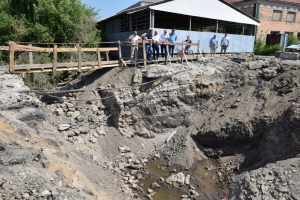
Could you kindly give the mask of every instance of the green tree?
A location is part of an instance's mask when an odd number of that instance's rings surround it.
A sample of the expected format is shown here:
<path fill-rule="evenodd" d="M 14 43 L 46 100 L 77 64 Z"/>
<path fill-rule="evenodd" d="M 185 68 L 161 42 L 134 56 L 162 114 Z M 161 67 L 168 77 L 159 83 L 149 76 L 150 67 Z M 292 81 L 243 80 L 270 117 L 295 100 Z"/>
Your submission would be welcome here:
<path fill-rule="evenodd" d="M 100 33 L 96 28 L 96 18 L 98 11 L 93 8 L 87 7 L 82 4 L 80 0 L 1 0 L 0 7 L 1 14 L 0 18 L 3 25 L 0 25 L 3 31 L 0 32 L 0 39 L 1 45 L 8 42 L 10 40 L 23 41 L 32 42 L 30 41 L 43 42 L 100 42 Z M 16 29 L 11 33 L 12 26 Z"/>

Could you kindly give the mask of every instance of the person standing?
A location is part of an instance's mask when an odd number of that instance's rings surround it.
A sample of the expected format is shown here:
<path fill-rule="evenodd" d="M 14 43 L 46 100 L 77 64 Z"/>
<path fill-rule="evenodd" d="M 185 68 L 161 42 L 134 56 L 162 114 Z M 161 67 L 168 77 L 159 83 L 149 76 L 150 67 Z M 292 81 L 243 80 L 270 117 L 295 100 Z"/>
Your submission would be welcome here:
<path fill-rule="evenodd" d="M 192 42 L 190 39 L 190 36 L 187 36 L 187 39 L 183 42 L 188 43 L 185 47 L 185 51 L 188 52 L 190 49 Z"/>
<path fill-rule="evenodd" d="M 210 40 L 209 44 L 210 48 L 211 57 L 213 57 L 213 54 L 215 57 L 216 50 L 218 47 L 218 41 L 215 34 L 214 35 Z"/>
<path fill-rule="evenodd" d="M 132 59 L 136 50 L 136 54 L 138 51 L 138 47 L 136 46 L 136 42 L 139 40 L 141 40 L 140 36 L 137 35 L 137 31 L 135 31 L 134 30 L 133 35 L 131 35 L 128 39 L 128 41 L 130 41 L 132 45 L 131 48 L 131 57 Z"/>
<path fill-rule="evenodd" d="M 151 29 L 150 28 L 147 34 L 146 34 L 145 38 L 146 42 L 147 40 L 146 47 L 147 61 L 152 61 L 153 49 L 152 50 L 153 38 L 153 30 Z"/>
<path fill-rule="evenodd" d="M 158 60 L 159 54 L 159 46 L 158 42 L 160 41 L 160 37 L 157 30 L 155 30 L 153 36 L 153 46 L 152 44 L 153 52 L 153 58 L 154 60 Z"/>
<path fill-rule="evenodd" d="M 175 43 L 177 39 L 177 35 L 175 33 L 175 29 L 172 29 L 172 31 L 169 35 L 169 42 L 171 43 Z M 169 53 L 172 57 L 174 56 L 174 52 L 175 44 L 170 44 L 169 47 Z"/>
<path fill-rule="evenodd" d="M 221 50 L 220 54 L 221 56 L 223 49 L 224 51 L 223 55 L 225 56 L 227 48 L 228 48 L 229 44 L 229 38 L 227 33 L 224 34 L 226 35 L 222 38 L 221 43 Z"/>
<path fill-rule="evenodd" d="M 164 30 L 164 32 L 160 37 L 160 41 L 163 43 L 167 43 L 169 39 L 169 35 L 167 31 L 168 30 Z M 166 57 L 167 56 L 166 45 L 167 44 L 162 44 L 161 47 L 161 51 L 162 57 Z"/>

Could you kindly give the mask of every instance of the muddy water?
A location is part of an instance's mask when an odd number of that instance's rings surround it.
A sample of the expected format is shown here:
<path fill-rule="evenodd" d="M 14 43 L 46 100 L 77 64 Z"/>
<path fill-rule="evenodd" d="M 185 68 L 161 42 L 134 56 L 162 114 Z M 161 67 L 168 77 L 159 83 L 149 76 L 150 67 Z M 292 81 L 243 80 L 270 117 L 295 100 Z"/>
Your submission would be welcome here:
<path fill-rule="evenodd" d="M 167 179 L 170 175 L 171 177 L 171 173 L 167 170 L 167 167 L 162 165 L 160 162 L 155 162 L 157 163 L 152 163 L 147 165 L 147 167 L 148 171 L 161 177 L 165 179 Z"/>
<path fill-rule="evenodd" d="M 160 188 L 154 190 L 155 192 L 156 193 L 152 196 L 153 200 L 182 200 L 181 195 L 175 193 L 170 190 L 169 190 L 161 184 L 160 183 Z M 148 189 L 149 189 L 152 183 L 155 182 L 159 183 L 159 180 L 155 179 L 156 178 L 152 178 L 149 176 L 140 182 L 144 185 L 142 187 L 146 195 Z"/>
<path fill-rule="evenodd" d="M 215 193 L 218 191 L 217 184 L 218 180 L 217 175 L 215 172 L 215 168 L 216 166 L 212 163 L 208 163 L 210 162 L 199 165 L 196 172 L 195 173 L 196 178 L 200 181 L 201 186 L 202 190 L 204 193 L 208 193 L 210 194 Z"/>
<path fill-rule="evenodd" d="M 175 193 L 165 187 L 161 184 L 160 183 L 160 188 L 154 190 L 155 192 L 156 193 L 152 196 L 153 200 L 182 200 L 181 195 Z M 165 179 L 166 179 L 172 174 L 167 170 L 168 169 L 159 162 L 155 162 L 157 163 L 152 163 L 147 165 L 147 168 L 149 172 Z M 141 186 L 142 187 L 145 194 L 147 193 L 147 191 L 150 187 L 153 182 L 157 182 L 159 185 L 159 180 L 155 178 L 152 178 L 150 175 L 140 182 Z"/>

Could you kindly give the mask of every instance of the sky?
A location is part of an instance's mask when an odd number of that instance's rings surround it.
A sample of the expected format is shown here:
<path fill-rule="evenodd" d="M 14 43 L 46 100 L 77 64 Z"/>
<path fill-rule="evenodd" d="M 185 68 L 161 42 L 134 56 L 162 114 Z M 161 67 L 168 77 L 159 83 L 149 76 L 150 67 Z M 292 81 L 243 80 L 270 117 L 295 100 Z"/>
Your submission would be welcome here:
<path fill-rule="evenodd" d="M 124 9 L 140 1 L 141 0 L 81 0 L 82 3 L 95 8 L 98 10 L 100 9 L 99 14 L 99 16 L 98 20 L 102 20 L 114 15 Z"/>

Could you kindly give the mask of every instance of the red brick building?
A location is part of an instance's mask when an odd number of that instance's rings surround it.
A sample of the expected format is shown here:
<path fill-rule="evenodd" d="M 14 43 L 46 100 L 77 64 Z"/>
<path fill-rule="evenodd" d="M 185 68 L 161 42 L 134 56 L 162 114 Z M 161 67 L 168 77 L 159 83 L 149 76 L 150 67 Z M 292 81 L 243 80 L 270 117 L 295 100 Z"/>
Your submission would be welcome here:
<path fill-rule="evenodd" d="M 258 26 L 256 32 L 256 36 L 265 38 L 267 34 L 283 34 L 285 33 L 292 34 L 300 39 L 300 0 L 225 0 L 232 4 L 241 10 L 259 19 L 260 21 L 260 26 Z"/>

